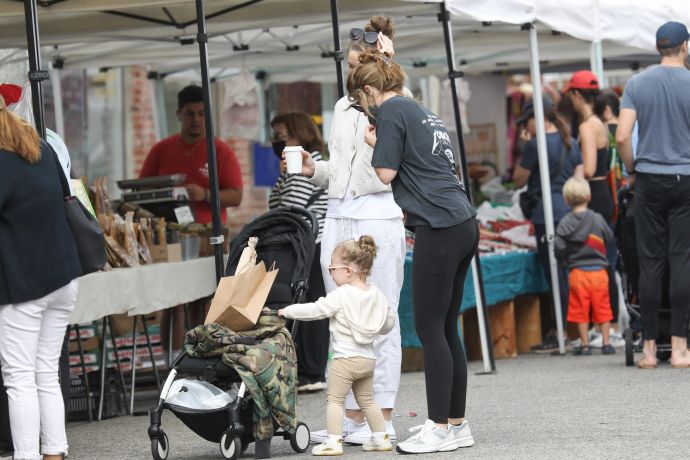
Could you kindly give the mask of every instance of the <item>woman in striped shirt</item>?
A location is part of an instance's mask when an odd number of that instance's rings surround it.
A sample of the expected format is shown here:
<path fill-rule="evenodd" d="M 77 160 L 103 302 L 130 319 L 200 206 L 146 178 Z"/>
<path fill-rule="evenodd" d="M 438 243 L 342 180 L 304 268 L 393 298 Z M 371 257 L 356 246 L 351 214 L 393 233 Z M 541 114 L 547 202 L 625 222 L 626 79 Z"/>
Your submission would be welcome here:
<path fill-rule="evenodd" d="M 319 226 L 316 242 L 317 243 L 309 279 L 309 289 L 306 301 L 313 302 L 326 295 L 320 264 L 321 239 L 327 207 L 327 194 L 325 190 L 317 186 L 306 177 L 300 174 L 287 174 L 281 161 L 281 174 L 271 192 L 269 200 L 269 210 L 287 206 L 294 206 L 307 209 L 317 218 Z M 328 318 L 321 320 L 301 323 L 295 342 L 298 360 L 298 392 L 320 391 L 326 388 L 325 375 L 330 336 Z M 302 111 L 295 111 L 277 115 L 271 122 L 273 133 L 273 147 L 276 154 L 281 158 L 283 149 L 287 146 L 302 146 L 316 162 L 322 159 L 320 151 L 324 148 L 320 131 L 308 114 Z"/>

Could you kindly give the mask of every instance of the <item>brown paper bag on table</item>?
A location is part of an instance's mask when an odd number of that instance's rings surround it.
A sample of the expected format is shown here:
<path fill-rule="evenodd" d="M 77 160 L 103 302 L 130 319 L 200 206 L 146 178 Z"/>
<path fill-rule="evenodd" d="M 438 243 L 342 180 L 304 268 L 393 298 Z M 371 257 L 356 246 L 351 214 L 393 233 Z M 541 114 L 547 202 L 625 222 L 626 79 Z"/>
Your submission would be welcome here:
<path fill-rule="evenodd" d="M 204 324 L 217 323 L 227 327 L 236 332 L 244 331 L 252 328 L 256 323 L 278 273 L 278 268 L 267 271 L 263 262 L 259 262 L 242 273 L 221 278 Z"/>

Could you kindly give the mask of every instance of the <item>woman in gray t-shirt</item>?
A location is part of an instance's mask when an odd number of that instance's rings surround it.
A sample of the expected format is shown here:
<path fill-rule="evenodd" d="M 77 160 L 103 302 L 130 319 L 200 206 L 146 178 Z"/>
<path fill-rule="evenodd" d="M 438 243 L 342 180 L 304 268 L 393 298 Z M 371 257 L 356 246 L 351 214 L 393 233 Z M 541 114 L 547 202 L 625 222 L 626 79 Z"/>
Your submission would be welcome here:
<path fill-rule="evenodd" d="M 416 232 L 412 271 L 412 288 L 416 330 L 422 343 L 425 362 L 426 389 L 429 418 L 417 434 L 396 446 L 400 453 L 428 453 L 453 450 L 474 445 L 474 440 L 465 417 L 467 370 L 465 356 L 458 334 L 457 322 L 466 274 L 478 247 L 479 233 L 474 210 L 467 198 L 464 187 L 456 173 L 454 157 L 448 132 L 441 120 L 416 101 L 401 96 L 405 75 L 402 68 L 381 53 L 365 53 L 360 58 L 360 64 L 348 77 L 348 90 L 351 97 L 376 119 L 376 126 L 369 126 L 365 135 L 366 142 L 374 148 L 372 164 L 379 179 L 384 183 L 391 183 L 395 200 L 405 213 L 407 226 Z"/>

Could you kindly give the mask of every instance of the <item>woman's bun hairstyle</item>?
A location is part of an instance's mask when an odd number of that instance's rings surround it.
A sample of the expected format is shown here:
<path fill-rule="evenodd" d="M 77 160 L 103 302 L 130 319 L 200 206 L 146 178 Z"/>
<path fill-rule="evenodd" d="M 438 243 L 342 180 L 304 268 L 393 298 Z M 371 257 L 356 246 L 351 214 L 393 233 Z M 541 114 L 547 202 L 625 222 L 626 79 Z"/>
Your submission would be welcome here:
<path fill-rule="evenodd" d="M 372 16 L 367 24 L 364 29 L 367 32 L 372 32 L 370 31 L 381 33 L 388 37 L 388 38 L 393 39 L 395 32 L 395 24 L 392 18 L 388 17 L 380 16 Z"/>

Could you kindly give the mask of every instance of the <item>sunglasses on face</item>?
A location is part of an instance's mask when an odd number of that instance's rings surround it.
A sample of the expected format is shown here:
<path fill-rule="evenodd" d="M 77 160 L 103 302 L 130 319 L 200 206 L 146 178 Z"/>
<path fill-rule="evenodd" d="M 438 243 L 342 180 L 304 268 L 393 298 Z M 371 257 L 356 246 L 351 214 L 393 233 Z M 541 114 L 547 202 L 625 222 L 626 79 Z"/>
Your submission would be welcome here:
<path fill-rule="evenodd" d="M 333 271 L 340 268 L 346 268 L 351 270 L 356 273 L 358 271 L 348 266 L 342 265 L 336 265 L 334 266 L 330 266 L 328 267 L 329 273 L 330 274 L 332 275 Z"/>
<path fill-rule="evenodd" d="M 350 40 L 359 40 L 363 37 L 365 43 L 370 44 L 376 44 L 378 39 L 378 32 L 371 31 L 366 33 L 364 30 L 357 28 L 352 28 L 350 31 Z"/>

